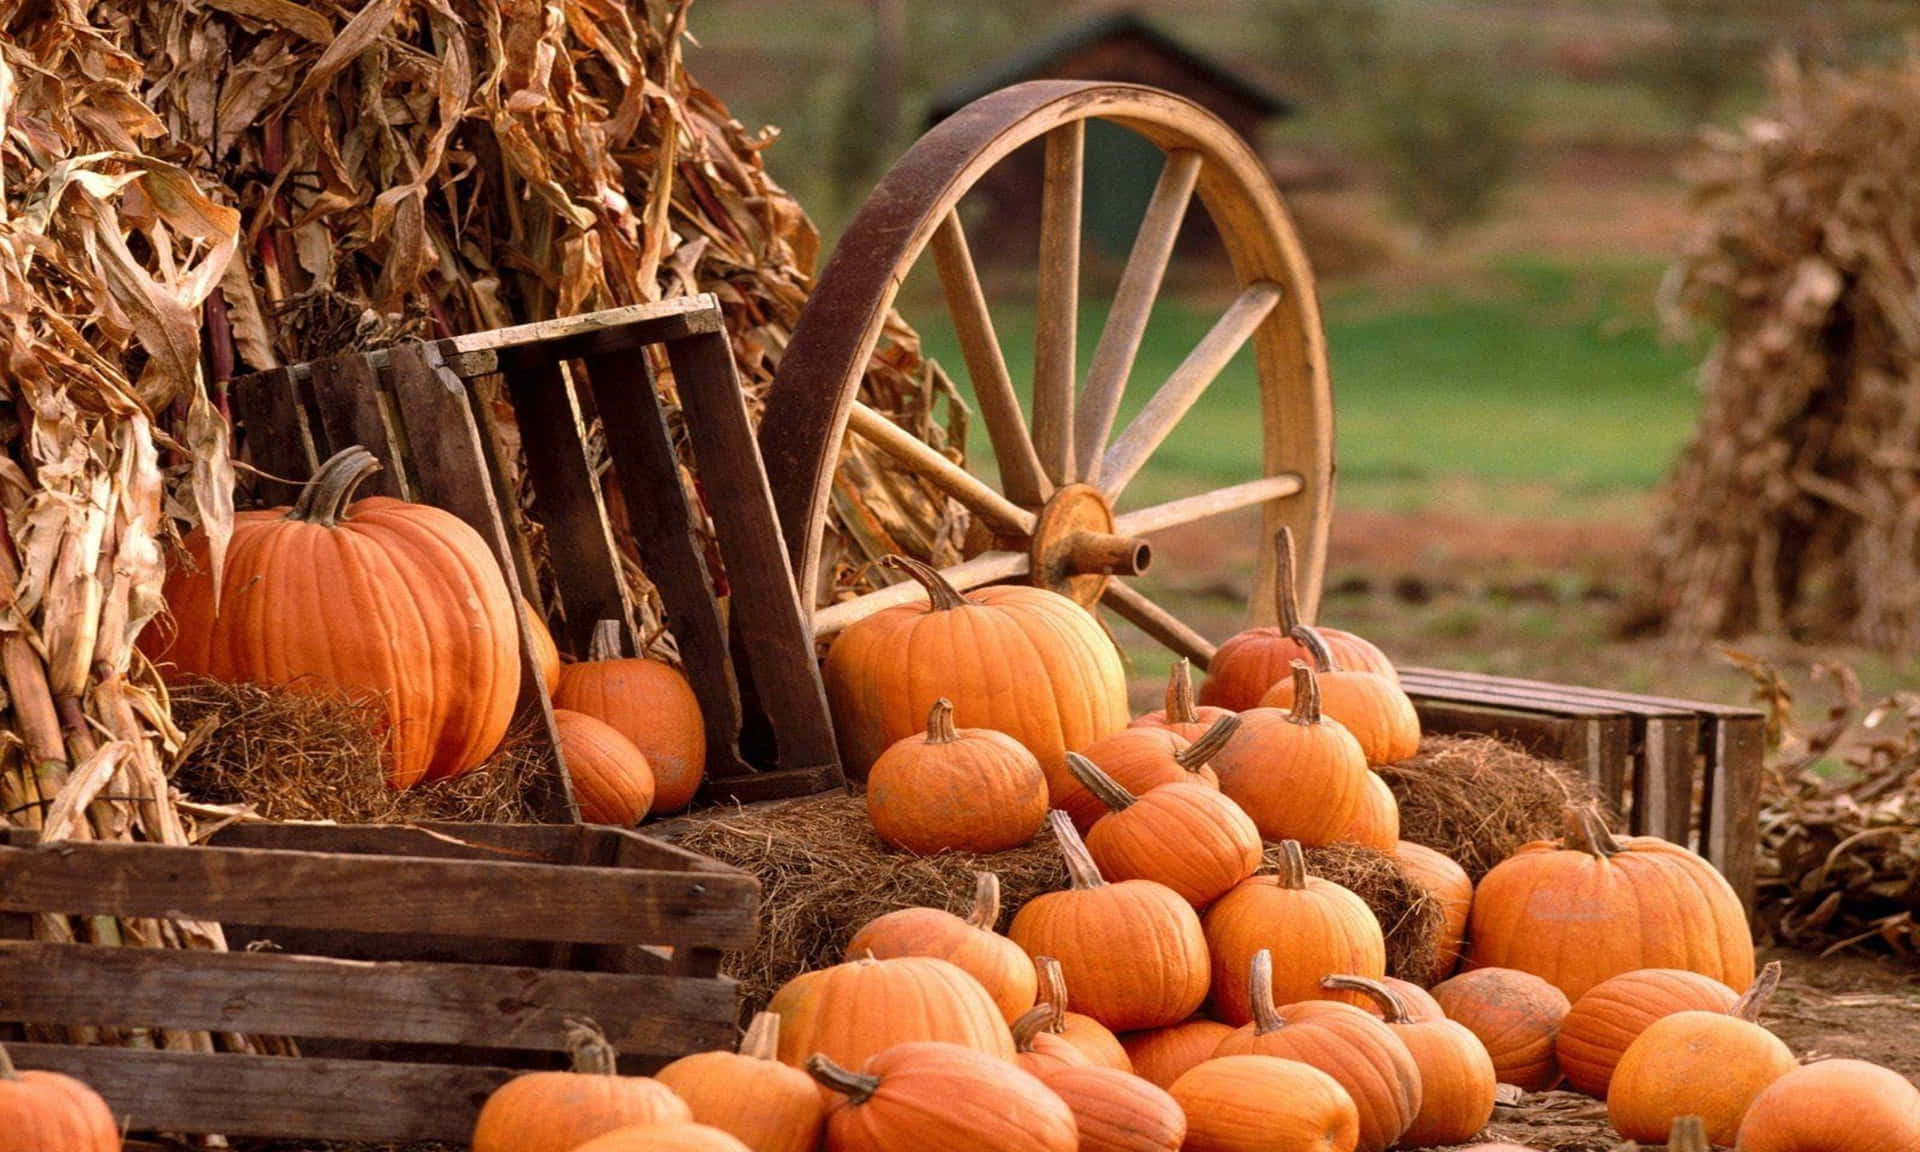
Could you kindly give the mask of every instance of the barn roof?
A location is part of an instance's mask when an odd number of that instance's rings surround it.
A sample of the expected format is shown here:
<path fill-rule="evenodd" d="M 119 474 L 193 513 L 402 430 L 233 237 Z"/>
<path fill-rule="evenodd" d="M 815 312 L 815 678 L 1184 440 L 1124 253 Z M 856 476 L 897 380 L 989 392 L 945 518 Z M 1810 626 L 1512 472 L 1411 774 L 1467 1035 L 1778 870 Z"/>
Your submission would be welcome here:
<path fill-rule="evenodd" d="M 934 93 L 928 115 L 928 124 L 942 120 L 972 101 L 1004 87 L 1047 76 L 1050 65 L 1090 45 L 1110 38 L 1133 36 L 1217 84 L 1264 116 L 1292 114 L 1293 103 L 1272 93 L 1229 68 L 1186 47 L 1133 10 L 1119 10 L 1093 14 L 1056 29 L 995 62 L 943 86 Z"/>

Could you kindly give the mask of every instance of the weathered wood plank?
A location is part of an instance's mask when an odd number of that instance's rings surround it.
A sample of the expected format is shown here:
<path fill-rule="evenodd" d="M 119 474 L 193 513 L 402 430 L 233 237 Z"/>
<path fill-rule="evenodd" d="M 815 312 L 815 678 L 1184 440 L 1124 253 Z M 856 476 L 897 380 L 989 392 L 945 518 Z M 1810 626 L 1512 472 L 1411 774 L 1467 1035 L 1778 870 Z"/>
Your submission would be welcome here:
<path fill-rule="evenodd" d="M 352 354 L 314 362 L 311 366 L 311 384 L 326 444 L 317 451 L 324 458 L 356 444 L 365 448 L 379 460 L 382 469 L 360 486 L 362 495 L 386 495 L 406 499 L 415 498 L 404 469 L 404 461 L 397 434 L 381 404 L 374 367 L 364 354 Z"/>
<path fill-rule="evenodd" d="M 737 869 L 635 830 L 598 825 L 573 825 L 424 823 L 419 825 L 353 825 L 260 823 L 236 823 L 218 831 L 209 841 L 215 847 L 225 847 L 481 860 L 568 863 L 582 838 L 607 847 L 607 858 L 626 868 L 671 871 L 710 871 L 739 875 Z"/>
<path fill-rule="evenodd" d="M 305 409 L 299 401 L 292 378 L 283 367 L 237 379 L 230 386 L 231 399 L 240 428 L 245 459 L 266 475 L 252 479 L 252 490 L 263 504 L 291 503 L 297 495 L 299 484 L 311 476 L 318 464 Z"/>
<path fill-rule="evenodd" d="M 1590 745 L 1586 721 L 1507 708 L 1429 698 L 1410 693 L 1424 732 L 1438 734 L 1494 736 L 1516 744 L 1534 755 L 1568 764 L 1586 774 Z"/>
<path fill-rule="evenodd" d="M 1701 837 L 1702 853 L 1727 879 L 1752 915 L 1756 893 L 1759 849 L 1759 818 L 1765 749 L 1765 717 L 1759 713 L 1735 714 L 1730 708 L 1726 714 L 1716 715 L 1703 731 L 1706 759 L 1707 810 L 1703 814 Z"/>
<path fill-rule="evenodd" d="M 515 348 L 539 345 L 542 355 L 559 360 L 637 353 L 641 347 L 724 330 L 724 320 L 715 295 L 699 294 L 447 338 L 438 343 L 447 365 L 458 375 L 467 378 L 498 371 L 502 353 Z"/>
<path fill-rule="evenodd" d="M 1402 670 L 1402 684 L 1419 709 L 1424 699 L 1463 705 L 1483 705 L 1512 712 L 1531 712 L 1580 721 L 1584 747 L 1567 749 L 1613 810 L 1624 811 L 1631 763 L 1632 723 L 1616 706 L 1589 704 L 1565 699 L 1552 693 L 1453 683 L 1442 675 L 1429 676 Z"/>

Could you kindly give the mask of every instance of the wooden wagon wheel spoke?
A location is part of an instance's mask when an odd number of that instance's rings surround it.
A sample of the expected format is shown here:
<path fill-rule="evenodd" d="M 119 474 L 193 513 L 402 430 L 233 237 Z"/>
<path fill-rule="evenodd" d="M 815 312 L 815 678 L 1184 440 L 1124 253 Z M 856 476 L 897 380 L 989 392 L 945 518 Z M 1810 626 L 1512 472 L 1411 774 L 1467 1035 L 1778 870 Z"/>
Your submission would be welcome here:
<path fill-rule="evenodd" d="M 957 464 L 865 404 L 855 400 L 849 411 L 848 427 L 887 452 L 898 462 L 930 480 L 1001 532 L 1029 536 L 1033 533 L 1037 520 L 1034 514 L 1018 506 Z"/>
<path fill-rule="evenodd" d="M 820 636 L 835 632 L 884 609 L 925 599 L 926 592 L 918 583 L 909 580 L 819 609 L 813 615 L 814 632 Z M 1031 561 L 1027 553 L 997 550 L 985 552 L 961 563 L 942 570 L 942 575 L 951 586 L 962 591 L 1025 575 L 1029 570 Z"/>
<path fill-rule="evenodd" d="M 1043 466 L 1055 484 L 1071 483 L 1077 476 L 1074 428 L 1080 248 L 1085 121 L 1073 121 L 1047 133 L 1040 228 L 1040 261 L 1036 305 L 1032 422 L 1034 441 Z"/>
<path fill-rule="evenodd" d="M 1295 495 L 1303 490 L 1305 482 L 1299 474 L 1281 473 L 1241 484 L 1124 513 L 1115 518 L 1115 532 L 1139 536 L 1226 513 L 1245 507 Z"/>
<path fill-rule="evenodd" d="M 1102 600 L 1112 610 L 1173 651 L 1188 658 L 1204 669 L 1209 665 L 1217 648 L 1202 635 L 1133 588 L 1120 582 L 1111 582 L 1105 589 Z"/>

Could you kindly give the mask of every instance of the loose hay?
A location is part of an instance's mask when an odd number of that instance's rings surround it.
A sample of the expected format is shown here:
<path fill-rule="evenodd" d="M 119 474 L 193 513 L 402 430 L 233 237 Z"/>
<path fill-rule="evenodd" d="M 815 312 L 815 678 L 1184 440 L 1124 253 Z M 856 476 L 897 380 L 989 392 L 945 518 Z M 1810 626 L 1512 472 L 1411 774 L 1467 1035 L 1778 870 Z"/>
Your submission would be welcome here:
<path fill-rule="evenodd" d="M 1411 878 L 1393 858 L 1370 847 L 1342 843 L 1304 849 L 1308 872 L 1347 888 L 1361 898 L 1379 919 L 1385 937 L 1388 975 L 1425 986 L 1431 985 L 1437 960 L 1436 943 L 1446 921 L 1443 906 L 1424 888 Z M 1277 849 L 1268 847 L 1265 863 L 1272 866 Z"/>
<path fill-rule="evenodd" d="M 1438 850 L 1457 861 L 1475 882 L 1525 842 L 1561 836 L 1564 812 L 1569 805 L 1600 804 L 1599 795 L 1586 780 L 1567 765 L 1536 757 L 1498 739 L 1481 736 L 1426 736 L 1418 755 L 1402 763 L 1378 769 L 1399 802 L 1402 838 Z"/>

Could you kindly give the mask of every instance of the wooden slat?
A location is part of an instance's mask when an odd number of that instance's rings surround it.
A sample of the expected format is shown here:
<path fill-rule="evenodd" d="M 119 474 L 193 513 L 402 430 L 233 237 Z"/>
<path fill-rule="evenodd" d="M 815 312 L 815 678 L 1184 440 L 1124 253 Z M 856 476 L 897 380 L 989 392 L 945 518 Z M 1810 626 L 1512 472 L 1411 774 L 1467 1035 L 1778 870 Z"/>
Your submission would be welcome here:
<path fill-rule="evenodd" d="M 734 985 L 713 980 L 461 964 L 371 963 L 266 952 L 214 952 L 102 947 L 76 944 L 0 943 L 0 1019 L 29 1023 L 171 1028 L 285 1036 L 566 1051 L 566 1019 L 590 1016 L 623 1054 L 670 1055 L 722 1046 L 734 1036 Z"/>
<path fill-rule="evenodd" d="M 360 486 L 360 495 L 385 495 L 408 499 L 415 498 L 404 469 L 404 461 L 398 437 L 380 402 L 375 369 L 364 354 L 352 354 L 314 362 L 311 366 L 311 384 L 326 443 L 318 452 L 323 459 L 357 443 L 378 458 L 382 469 Z"/>
<path fill-rule="evenodd" d="M 1124 535 L 1143 535 L 1297 494 L 1303 490 L 1304 480 L 1296 474 L 1280 473 L 1225 488 L 1122 513 L 1116 517 L 1115 532 Z"/>
<path fill-rule="evenodd" d="M 297 496 L 298 485 L 312 475 L 318 464 L 304 406 L 300 403 L 292 377 L 283 367 L 237 379 L 229 386 L 233 407 L 242 431 L 245 458 L 257 469 L 279 479 L 257 478 L 252 488 L 265 504 L 291 503 Z"/>
<path fill-rule="evenodd" d="M 500 370 L 500 354 L 516 348 L 539 346 L 541 354 L 556 361 L 636 353 L 645 346 L 724 330 L 724 320 L 715 295 L 705 293 L 456 336 L 438 342 L 443 360 L 455 374 L 468 379 Z"/>
<path fill-rule="evenodd" d="M 1588 722 L 1579 719 L 1484 705 L 1433 699 L 1415 696 L 1413 700 L 1424 732 L 1439 735 L 1489 735 L 1514 743 L 1534 755 L 1568 764 L 1586 774 L 1590 743 Z"/>
<path fill-rule="evenodd" d="M 1001 532 L 1032 535 L 1038 518 L 1001 495 L 971 473 L 857 399 L 849 409 L 848 428 L 883 449 L 897 462 L 930 480 Z"/>
<path fill-rule="evenodd" d="M 416 826 L 249 823 L 231 824 L 211 837 L 212 846 L 262 849 L 564 864 L 573 858 L 576 845 L 583 837 L 605 847 L 601 851 L 621 867 L 665 871 L 711 871 L 738 875 L 737 869 L 635 830 L 595 825 L 512 825 L 429 823 Z"/>
<path fill-rule="evenodd" d="M 828 635 L 890 607 L 924 601 L 927 593 L 916 582 L 903 581 L 846 601 L 842 601 L 816 611 L 811 619 L 815 636 Z M 942 576 L 956 589 L 962 591 L 1026 574 L 1031 566 L 1030 553 L 996 550 L 982 553 L 942 571 Z"/>
<path fill-rule="evenodd" d="M 1611 808 L 1624 811 L 1631 763 L 1632 725 L 1628 717 L 1613 705 L 1594 705 L 1568 700 L 1550 693 L 1518 689 L 1504 689 L 1480 684 L 1464 686 L 1443 679 L 1429 680 L 1402 671 L 1402 685 L 1419 708 L 1423 698 L 1462 704 L 1481 704 L 1513 711 L 1532 711 L 1581 721 L 1584 743 L 1574 762 L 1578 764 Z"/>
<path fill-rule="evenodd" d="M 1726 877 L 1752 914 L 1756 894 L 1759 848 L 1759 820 L 1765 749 L 1765 720 L 1762 714 L 1745 710 L 1726 709 L 1714 715 L 1702 731 L 1707 753 L 1705 782 L 1708 799 L 1702 822 L 1702 854 Z"/>
<path fill-rule="evenodd" d="M 1077 379 L 1076 367 L 1085 122 L 1074 120 L 1049 132 L 1046 138 L 1040 227 L 1039 282 L 1036 297 L 1032 433 L 1037 455 L 1051 480 L 1058 486 L 1078 479 L 1073 430 Z"/>
<path fill-rule="evenodd" d="M 1207 669 L 1216 652 L 1216 647 L 1202 635 L 1130 586 L 1116 579 L 1109 581 L 1103 593 L 1102 602 L 1156 640 L 1189 659 L 1201 670 Z"/>
<path fill-rule="evenodd" d="M 748 876 L 391 857 L 374 857 L 99 842 L 0 849 L 0 906 L 10 910 L 180 918 L 372 932 L 408 932 L 593 943 L 747 945 L 753 937 L 759 885 Z"/>
<path fill-rule="evenodd" d="M 720 778 L 710 778 L 704 782 L 700 794 L 700 806 L 747 804 L 809 796 L 844 787 L 844 772 L 836 766 L 759 771 L 748 775 Z"/>

